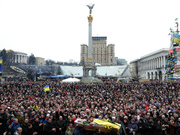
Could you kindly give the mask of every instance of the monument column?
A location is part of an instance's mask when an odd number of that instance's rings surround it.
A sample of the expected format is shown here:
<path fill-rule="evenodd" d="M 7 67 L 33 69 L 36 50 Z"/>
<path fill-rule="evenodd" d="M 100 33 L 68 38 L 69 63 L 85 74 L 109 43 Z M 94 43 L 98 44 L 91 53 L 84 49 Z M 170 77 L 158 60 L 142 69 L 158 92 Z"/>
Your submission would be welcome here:
<path fill-rule="evenodd" d="M 88 61 L 92 61 L 92 26 L 93 16 L 92 18 L 91 13 L 88 17 L 89 27 L 88 40 Z"/>
<path fill-rule="evenodd" d="M 90 13 L 89 11 L 88 22 L 88 26 L 89 24 L 88 29 L 89 27 L 88 36 L 88 61 L 85 62 L 83 66 L 83 75 L 84 77 L 88 77 L 89 76 L 89 72 L 91 69 L 91 76 L 96 76 L 96 71 L 97 69 L 95 65 L 95 61 L 93 61 L 92 56 L 92 24 L 93 18 L 91 14 L 92 12 L 92 10 L 94 6 L 94 3 L 92 6 L 92 4 L 90 5 L 86 5 L 88 6 Z"/>

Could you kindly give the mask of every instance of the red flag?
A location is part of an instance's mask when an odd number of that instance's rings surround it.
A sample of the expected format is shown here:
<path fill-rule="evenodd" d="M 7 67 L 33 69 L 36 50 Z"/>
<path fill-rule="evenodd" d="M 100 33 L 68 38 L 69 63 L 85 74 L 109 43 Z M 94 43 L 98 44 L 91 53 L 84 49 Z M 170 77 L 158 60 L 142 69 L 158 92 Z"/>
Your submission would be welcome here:
<path fill-rule="evenodd" d="M 147 113 L 147 104 L 145 104 L 146 111 Z"/>

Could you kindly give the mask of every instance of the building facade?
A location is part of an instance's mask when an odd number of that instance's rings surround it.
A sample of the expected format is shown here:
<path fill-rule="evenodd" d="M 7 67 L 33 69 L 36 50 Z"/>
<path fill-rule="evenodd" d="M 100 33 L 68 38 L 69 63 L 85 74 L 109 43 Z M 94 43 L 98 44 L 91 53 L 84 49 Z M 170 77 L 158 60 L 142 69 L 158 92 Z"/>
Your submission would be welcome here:
<path fill-rule="evenodd" d="M 140 57 L 140 59 L 138 59 L 140 66 L 136 67 L 135 66 L 133 61 L 131 62 L 130 63 L 131 67 L 130 65 L 132 71 L 136 68 L 138 68 L 138 71 L 140 71 L 140 79 L 144 79 L 159 80 L 165 80 L 166 78 L 165 70 L 166 60 L 167 60 L 166 57 L 168 53 L 169 49 L 164 48 L 162 49 L 161 49 L 151 53 L 144 56 Z"/>
<path fill-rule="evenodd" d="M 80 59 L 81 61 L 80 60 L 80 65 L 84 65 L 85 62 L 88 61 L 88 46 L 86 44 L 82 44 L 81 47 Z"/>
<path fill-rule="evenodd" d="M 130 71 L 132 79 L 138 80 L 139 79 L 141 74 L 140 73 L 140 61 L 141 60 L 137 59 L 130 62 Z"/>
<path fill-rule="evenodd" d="M 21 63 L 27 64 L 27 59 L 28 57 L 26 53 L 18 52 L 14 52 L 14 62 L 16 63 L 20 63 L 23 64 Z"/>
<path fill-rule="evenodd" d="M 36 65 L 45 65 L 45 59 L 40 57 L 36 57 Z"/>
<path fill-rule="evenodd" d="M 115 65 L 127 65 L 127 61 L 124 59 L 120 59 L 122 58 L 115 57 Z"/>
<path fill-rule="evenodd" d="M 11 50 L 6 50 L 7 53 L 12 53 L 13 57 L 12 55 L 12 63 L 16 63 L 19 64 L 17 63 L 22 64 L 27 64 L 28 58 L 27 54 L 22 52 L 15 51 Z"/>
<path fill-rule="evenodd" d="M 100 64 L 103 65 L 115 65 L 115 46 L 116 45 L 112 44 L 107 45 L 107 37 L 92 37 L 92 58 L 95 62 Z M 84 62 L 88 60 L 88 46 L 86 44 L 82 44 L 81 47 L 81 57 L 80 55 L 81 61 L 81 65 L 83 65 L 83 61 Z"/>

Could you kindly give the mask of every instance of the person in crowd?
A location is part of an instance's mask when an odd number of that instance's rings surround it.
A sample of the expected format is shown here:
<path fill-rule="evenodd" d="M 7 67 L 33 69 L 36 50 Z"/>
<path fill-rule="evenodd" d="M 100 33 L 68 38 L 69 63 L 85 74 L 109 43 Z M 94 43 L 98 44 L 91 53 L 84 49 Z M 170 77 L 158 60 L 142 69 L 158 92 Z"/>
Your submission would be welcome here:
<path fill-rule="evenodd" d="M 128 135 L 135 135 L 138 130 L 138 125 L 135 123 L 135 119 L 133 119 L 135 118 L 131 119 L 130 123 L 128 125 L 128 132 L 129 130 Z"/>
<path fill-rule="evenodd" d="M 43 125 L 42 121 L 40 122 L 38 117 L 36 118 L 35 119 L 35 120 L 33 124 L 33 128 L 34 132 L 37 132 L 38 134 L 38 135 L 42 134 L 43 130 Z"/>
<path fill-rule="evenodd" d="M 54 135 L 55 135 L 56 131 L 56 129 L 53 125 L 52 123 L 52 119 L 50 117 L 47 121 L 47 122 L 45 126 L 45 132 L 44 130 L 45 135 L 51 135 L 49 134 Z"/>
<path fill-rule="evenodd" d="M 169 122 L 170 126 L 170 135 L 174 135 L 176 131 L 177 126 L 175 122 L 174 123 L 174 119 L 175 118 L 171 117 Z"/>
<path fill-rule="evenodd" d="M 65 132 L 65 135 L 73 135 L 73 134 L 75 130 L 74 126 L 73 128 L 73 123 L 69 123 L 69 125 Z"/>
<path fill-rule="evenodd" d="M 11 128 L 11 132 L 13 135 L 15 131 L 16 133 L 16 131 L 20 126 L 19 122 L 18 124 L 18 119 L 16 117 L 13 123 L 12 121 Z M 20 128 L 21 130 L 22 130 L 22 128 Z M 21 131 L 21 132 L 22 132 L 22 131 Z"/>
<path fill-rule="evenodd" d="M 121 126 L 119 131 L 120 135 L 127 135 L 124 123 L 119 119 L 121 118 L 117 118 L 116 122 L 121 125 Z"/>
<path fill-rule="evenodd" d="M 143 119 L 140 119 L 138 123 L 138 128 L 137 135 L 145 135 L 145 125 Z"/>
<path fill-rule="evenodd" d="M 66 121 L 62 119 L 64 118 L 61 116 L 59 116 L 59 119 L 56 124 L 57 133 L 61 135 L 64 135 L 66 128 Z"/>
<path fill-rule="evenodd" d="M 13 135 L 21 135 L 22 131 L 22 128 L 20 127 L 18 127 L 16 131 L 15 131 Z"/>
<path fill-rule="evenodd" d="M 179 90 L 180 82 L 168 81 L 130 82 L 118 82 L 111 80 L 107 80 L 100 84 L 63 84 L 56 80 L 38 81 L 34 82 L 25 80 L 25 79 L 20 80 L 16 78 L 15 80 L 12 79 L 0 85 L 0 130 L 4 133 L 9 134 L 11 129 L 11 135 L 15 132 L 20 125 L 22 128 L 22 133 L 27 133 L 28 127 L 27 125 L 31 124 L 32 128 L 31 129 L 38 134 L 62 134 L 64 135 L 70 123 L 75 123 L 74 121 L 79 118 L 86 119 L 92 122 L 94 118 L 106 120 L 111 118 L 113 122 L 121 123 L 121 128 L 124 123 L 125 131 L 122 127 L 123 134 L 129 134 L 128 124 L 132 124 L 130 119 L 134 119 L 135 123 L 138 127 L 137 134 L 153 135 L 158 132 L 163 135 L 174 134 L 178 133 L 179 127 L 178 123 L 180 116 L 180 92 Z M 48 84 L 50 87 L 50 92 L 44 92 L 42 88 Z M 82 133 L 92 134 L 91 132 L 86 130 L 82 130 Z M 101 129 L 100 132 L 94 131 L 94 134 L 104 134 Z M 159 123 L 158 119 L 160 119 L 161 126 L 157 123 Z M 145 132 L 143 134 L 143 128 Z M 121 121 L 117 120 L 120 118 Z"/>
<path fill-rule="evenodd" d="M 154 135 L 162 135 L 162 127 L 161 120 L 159 119 L 155 120 L 158 122 L 156 122 L 154 127 L 155 127 L 154 133 L 156 134 Z"/>

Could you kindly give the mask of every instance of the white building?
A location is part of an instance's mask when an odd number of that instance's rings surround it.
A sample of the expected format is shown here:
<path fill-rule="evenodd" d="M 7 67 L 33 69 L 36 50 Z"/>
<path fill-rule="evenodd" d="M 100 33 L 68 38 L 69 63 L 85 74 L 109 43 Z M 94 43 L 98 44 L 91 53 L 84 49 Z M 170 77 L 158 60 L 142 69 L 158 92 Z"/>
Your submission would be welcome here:
<path fill-rule="evenodd" d="M 22 63 L 27 64 L 27 61 L 28 57 L 26 53 L 25 53 L 14 51 L 14 63 Z"/>
<path fill-rule="evenodd" d="M 6 50 L 7 53 L 12 53 L 12 54 L 11 58 L 13 63 L 16 63 L 27 64 L 28 58 L 27 54 L 22 52 L 15 51 L 11 50 Z"/>
<path fill-rule="evenodd" d="M 168 53 L 169 49 L 165 48 L 161 49 L 151 53 L 144 56 L 140 57 L 139 61 L 141 66 L 137 67 L 140 72 L 140 79 L 150 79 L 154 80 L 157 79 L 164 80 L 166 75 L 165 74 L 166 57 Z M 130 64 L 133 64 L 133 62 L 130 62 Z"/>

